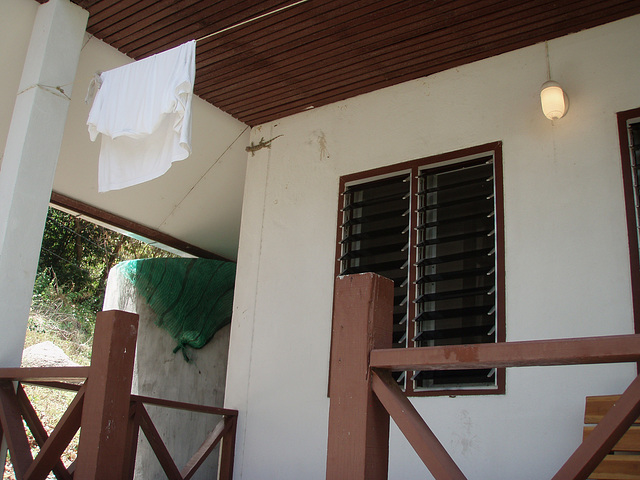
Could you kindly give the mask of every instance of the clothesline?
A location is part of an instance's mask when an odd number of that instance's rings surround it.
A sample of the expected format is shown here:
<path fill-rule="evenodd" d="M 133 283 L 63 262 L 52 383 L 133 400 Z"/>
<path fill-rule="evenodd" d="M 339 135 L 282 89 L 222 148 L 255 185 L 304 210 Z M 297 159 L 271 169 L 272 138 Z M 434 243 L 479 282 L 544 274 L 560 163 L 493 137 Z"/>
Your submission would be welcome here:
<path fill-rule="evenodd" d="M 266 17 L 280 12 L 309 1 L 310 0 L 300 0 L 293 3 L 265 13 L 230 26 L 215 32 L 206 35 L 196 39 L 196 43 L 225 32 L 244 25 L 252 22 Z"/>

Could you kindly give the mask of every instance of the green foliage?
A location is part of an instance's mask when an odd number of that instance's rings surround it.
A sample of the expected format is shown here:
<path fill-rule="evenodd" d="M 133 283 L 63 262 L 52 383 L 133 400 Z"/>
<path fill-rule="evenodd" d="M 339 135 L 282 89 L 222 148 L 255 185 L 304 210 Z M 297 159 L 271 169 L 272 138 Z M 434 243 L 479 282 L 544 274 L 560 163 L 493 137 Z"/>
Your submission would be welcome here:
<path fill-rule="evenodd" d="M 91 337 L 95 324 L 96 313 L 92 307 L 92 302 L 83 302 L 84 293 L 72 290 L 66 291 L 59 286 L 57 279 L 51 268 L 47 268 L 37 275 L 32 298 L 31 313 L 28 325 L 28 330 L 36 332 L 55 332 L 59 338 L 69 341 L 73 340 L 80 343 L 84 343 Z"/>
<path fill-rule="evenodd" d="M 33 309 L 45 316 L 50 316 L 58 321 L 59 328 L 92 332 L 96 313 L 101 310 L 109 271 L 114 265 L 121 261 L 142 258 L 171 257 L 175 255 L 151 246 L 143 242 L 89 222 L 50 207 L 44 233 L 33 299 Z"/>

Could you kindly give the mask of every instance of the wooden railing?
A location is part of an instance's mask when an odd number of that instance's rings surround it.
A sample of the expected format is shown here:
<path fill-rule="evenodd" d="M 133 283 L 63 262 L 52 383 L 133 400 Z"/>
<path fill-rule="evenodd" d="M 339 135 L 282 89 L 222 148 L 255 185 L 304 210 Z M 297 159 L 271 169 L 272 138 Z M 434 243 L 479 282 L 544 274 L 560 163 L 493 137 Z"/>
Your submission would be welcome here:
<path fill-rule="evenodd" d="M 493 368 L 628 362 L 640 361 L 640 335 L 628 335 L 585 338 L 405 349 L 391 349 L 393 282 L 372 273 L 340 277 L 336 280 L 331 361 L 330 400 L 327 470 L 326 479 L 387 479 L 389 448 L 389 421 L 390 415 L 436 480 L 465 479 L 464 475 L 391 376 L 391 371 Z M 554 476 L 553 480 L 586 479 L 633 423 L 640 414 L 640 375 L 631 383 L 620 399 Z"/>
<path fill-rule="evenodd" d="M 237 418 L 237 411 L 214 407 L 210 407 L 140 396 L 132 395 L 131 402 L 130 416 L 132 429 L 130 429 L 128 442 L 133 447 L 129 450 L 130 456 L 126 463 L 129 467 L 128 476 L 123 477 L 133 479 L 135 463 L 135 448 L 140 428 L 144 433 L 169 480 L 187 480 L 191 478 L 217 445 L 222 441 L 219 471 L 219 480 L 232 480 Z M 222 416 L 223 417 L 209 434 L 200 447 L 181 470 L 176 466 L 144 406 L 145 404 Z"/>
<path fill-rule="evenodd" d="M 216 446 L 222 441 L 219 471 L 219 478 L 225 480 L 232 479 L 237 411 L 132 395 L 131 390 L 138 321 L 137 315 L 118 311 L 100 312 L 96 320 L 91 367 L 22 368 L 0 368 L 0 434 L 4 434 L 17 480 L 45 479 L 51 471 L 60 479 L 133 479 L 139 429 L 143 431 L 169 480 L 185 480 L 191 478 Z M 223 416 L 198 450 L 181 470 L 176 466 L 146 410 L 145 404 Z M 22 382 L 77 391 L 76 395 L 49 436 L 22 387 Z M 80 434 L 77 459 L 71 466 L 65 467 L 60 458 L 79 428 Z M 37 456 L 33 459 L 23 419 L 40 448 Z M 81 384 L 68 383 L 68 380 L 82 380 Z"/>

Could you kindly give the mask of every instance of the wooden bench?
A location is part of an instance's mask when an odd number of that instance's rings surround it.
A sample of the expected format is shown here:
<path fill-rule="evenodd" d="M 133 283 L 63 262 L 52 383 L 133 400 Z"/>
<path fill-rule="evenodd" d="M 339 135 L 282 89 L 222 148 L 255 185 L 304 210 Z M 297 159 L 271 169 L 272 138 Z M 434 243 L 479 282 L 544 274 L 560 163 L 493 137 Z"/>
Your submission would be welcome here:
<path fill-rule="evenodd" d="M 640 418 L 633 425 L 615 446 L 611 453 L 607 456 L 588 478 L 600 480 L 625 480 L 640 479 Z M 583 438 L 586 438 L 617 400 L 620 396 L 592 396 L 586 398 L 584 429 Z"/>

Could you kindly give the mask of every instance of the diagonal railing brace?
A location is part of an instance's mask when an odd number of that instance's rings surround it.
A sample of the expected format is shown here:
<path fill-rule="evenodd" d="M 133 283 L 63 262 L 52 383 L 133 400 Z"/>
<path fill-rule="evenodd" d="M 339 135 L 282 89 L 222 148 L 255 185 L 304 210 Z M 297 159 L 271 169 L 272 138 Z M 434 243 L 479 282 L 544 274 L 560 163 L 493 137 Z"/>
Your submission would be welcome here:
<path fill-rule="evenodd" d="M 640 374 L 633 381 L 614 405 L 606 414 L 591 433 L 581 444 L 551 480 L 584 480 L 589 476 L 633 424 L 640 415 Z"/>
<path fill-rule="evenodd" d="M 182 480 L 182 476 L 160 436 L 147 411 L 142 403 L 138 403 L 136 417 L 142 430 L 143 431 L 157 458 L 169 480 Z"/>
<path fill-rule="evenodd" d="M 85 387 L 83 386 L 72 401 L 59 421 L 51 435 L 47 437 L 38 454 L 27 470 L 26 478 L 45 478 L 48 474 L 60 460 L 60 457 L 78 430 L 80 426 L 84 397 Z"/>
<path fill-rule="evenodd" d="M 8 448 L 11 453 L 12 464 L 17 478 L 22 480 L 33 460 L 28 440 L 23 425 L 17 398 L 14 388 L 13 382 L 9 380 L 0 380 L 0 422 L 7 442 Z"/>
<path fill-rule="evenodd" d="M 49 436 L 25 392 L 21 384 L 18 384 L 16 392 L 22 416 L 41 450 Z M 72 480 L 72 476 L 65 467 L 61 459 L 59 457 L 53 466 L 53 472 L 58 480 Z"/>
<path fill-rule="evenodd" d="M 467 480 L 464 475 L 406 396 L 388 371 L 374 371 L 372 373 L 372 389 L 394 421 L 436 480 Z"/>
<path fill-rule="evenodd" d="M 206 438 L 198 450 L 187 463 L 181 471 L 181 474 L 184 480 L 190 480 L 211 452 L 218 444 L 229 427 L 225 419 L 222 418 L 211 433 Z"/>

